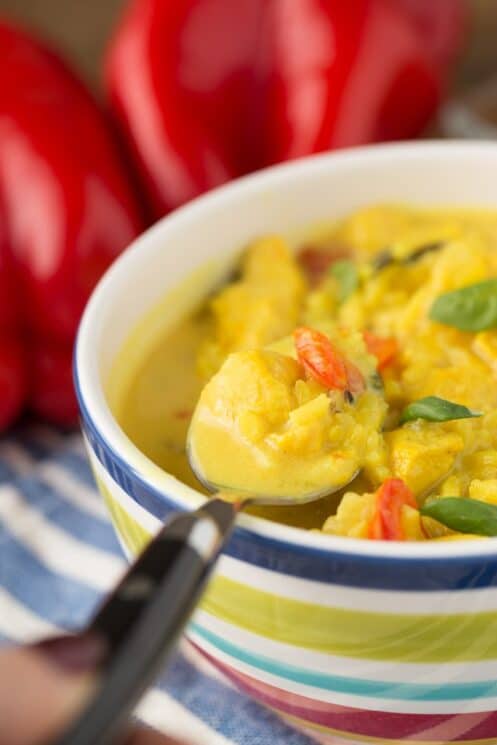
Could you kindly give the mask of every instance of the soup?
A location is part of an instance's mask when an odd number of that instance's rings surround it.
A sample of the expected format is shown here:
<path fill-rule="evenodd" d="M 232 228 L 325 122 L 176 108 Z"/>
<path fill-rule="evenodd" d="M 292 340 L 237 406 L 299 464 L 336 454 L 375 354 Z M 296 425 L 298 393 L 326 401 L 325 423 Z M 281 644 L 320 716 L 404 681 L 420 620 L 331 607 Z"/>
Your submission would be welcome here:
<path fill-rule="evenodd" d="M 220 397 L 230 384 L 237 395 L 230 415 L 243 446 L 263 451 L 272 469 L 282 472 L 292 453 L 308 459 L 309 469 L 337 468 L 338 456 L 360 466 L 347 487 L 311 505 L 252 509 L 266 518 L 346 537 L 403 540 L 446 540 L 492 534 L 491 524 L 497 496 L 497 214 L 468 210 L 427 210 L 388 205 L 363 209 L 311 236 L 305 244 L 291 248 L 278 236 L 263 237 L 244 250 L 237 275 L 161 337 L 136 369 L 115 413 L 126 434 L 151 460 L 186 483 L 202 490 L 188 464 L 185 446 L 189 424 L 203 388 L 214 390 L 220 375 L 230 374 L 217 389 Z M 365 384 L 354 389 L 348 376 L 339 381 L 329 374 L 330 348 L 342 366 L 356 366 Z M 311 347 L 304 353 L 297 339 L 305 333 Z M 324 353 L 316 358 L 316 346 Z"/>

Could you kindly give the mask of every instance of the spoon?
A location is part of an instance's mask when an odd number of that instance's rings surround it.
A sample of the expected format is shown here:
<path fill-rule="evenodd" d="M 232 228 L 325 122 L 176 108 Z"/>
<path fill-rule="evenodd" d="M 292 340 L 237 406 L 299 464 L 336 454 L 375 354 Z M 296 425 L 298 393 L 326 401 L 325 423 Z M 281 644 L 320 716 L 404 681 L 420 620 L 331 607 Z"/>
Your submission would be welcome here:
<path fill-rule="evenodd" d="M 207 384 L 197 404 L 188 433 L 187 451 L 192 469 L 202 483 L 218 495 L 196 510 L 174 516 L 164 525 L 98 612 L 83 634 L 99 638 L 107 651 L 97 673 L 94 693 L 82 714 L 53 745 L 103 745 L 114 741 L 140 696 L 153 679 L 168 656 L 197 603 L 218 557 L 229 539 L 238 514 L 249 505 L 299 505 L 320 499 L 344 487 L 356 476 L 361 464 L 357 458 L 345 457 L 340 440 L 335 437 L 335 450 L 324 440 L 318 452 L 294 449 L 275 448 L 270 436 L 262 439 L 250 406 L 262 391 L 263 401 L 267 401 L 268 385 L 277 395 L 294 384 L 300 369 L 294 360 L 270 353 L 256 353 L 255 366 L 262 359 L 273 370 L 273 376 L 254 383 L 253 355 L 242 356 L 237 371 L 245 374 L 230 387 L 230 379 L 219 373 Z M 338 402 L 325 396 L 318 399 L 318 416 L 334 416 Z M 250 405 L 236 409 L 236 393 L 241 389 Z M 228 371 L 240 361 L 233 356 L 226 363 Z M 297 422 L 289 416 L 290 423 L 299 431 Z M 294 436 L 291 426 L 282 433 Z M 248 361 L 248 374 L 242 366 Z"/>
<path fill-rule="evenodd" d="M 248 504 L 283 505 L 315 501 L 346 484 L 300 495 L 299 500 L 263 495 L 224 493 L 208 501 L 195 511 L 175 515 L 164 525 L 138 558 L 80 636 L 99 638 L 106 652 L 95 675 L 93 691 L 81 712 L 62 735 L 52 741 L 51 745 L 109 745 L 121 734 L 132 711 L 146 689 L 153 681 L 174 649 L 175 643 L 195 608 L 220 553 L 229 540 L 237 516 Z M 206 483 L 198 463 L 192 459 L 192 467 L 202 481 Z M 207 483 L 211 489 L 216 485 Z"/>

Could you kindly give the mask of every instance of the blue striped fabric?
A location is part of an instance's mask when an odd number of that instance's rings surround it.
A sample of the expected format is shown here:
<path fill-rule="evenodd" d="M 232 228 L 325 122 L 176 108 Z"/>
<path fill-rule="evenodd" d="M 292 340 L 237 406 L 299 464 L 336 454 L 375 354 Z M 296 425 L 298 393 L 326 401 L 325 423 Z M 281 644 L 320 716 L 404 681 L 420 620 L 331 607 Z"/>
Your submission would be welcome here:
<path fill-rule="evenodd" d="M 79 435 L 63 436 L 48 428 L 28 424 L 8 438 L 0 439 L 0 644 L 27 642 L 60 630 L 77 630 L 87 622 L 106 590 L 110 589 L 125 567 L 123 555 L 95 488 Z M 310 737 L 291 728 L 274 714 L 239 693 L 184 646 L 139 708 L 138 715 L 151 724 L 200 745 L 311 745 Z"/>

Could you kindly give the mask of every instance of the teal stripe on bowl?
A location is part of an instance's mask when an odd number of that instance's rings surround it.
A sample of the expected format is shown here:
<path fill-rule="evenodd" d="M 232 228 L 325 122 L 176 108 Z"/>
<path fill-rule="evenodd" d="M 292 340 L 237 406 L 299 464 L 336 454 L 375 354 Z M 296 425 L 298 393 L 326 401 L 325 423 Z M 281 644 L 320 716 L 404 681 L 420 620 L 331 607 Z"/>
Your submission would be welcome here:
<path fill-rule="evenodd" d="M 352 678 L 305 670 L 246 651 L 197 624 L 192 622 L 188 628 L 226 654 L 257 669 L 290 681 L 324 690 L 373 698 L 412 701 L 442 701 L 465 700 L 487 697 L 497 696 L 497 681 L 485 681 L 466 683 L 451 683 L 432 685 Z"/>

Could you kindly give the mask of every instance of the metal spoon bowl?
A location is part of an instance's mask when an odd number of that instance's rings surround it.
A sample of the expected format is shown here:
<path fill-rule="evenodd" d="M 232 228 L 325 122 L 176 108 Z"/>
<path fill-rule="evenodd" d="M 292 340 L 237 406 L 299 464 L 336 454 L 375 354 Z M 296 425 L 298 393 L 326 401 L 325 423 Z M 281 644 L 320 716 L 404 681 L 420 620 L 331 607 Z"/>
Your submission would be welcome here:
<path fill-rule="evenodd" d="M 294 506 L 307 504 L 321 499 L 342 489 L 358 475 L 360 469 L 356 470 L 348 481 L 344 483 L 329 485 L 319 490 L 313 491 L 294 497 L 284 497 L 250 492 L 242 487 L 229 487 L 223 484 L 216 484 L 207 479 L 194 455 L 194 451 L 189 437 L 186 450 L 189 464 L 196 478 L 209 492 L 216 494 L 218 498 L 237 506 L 237 511 L 242 511 L 245 507 L 254 505 L 261 506 Z"/>

